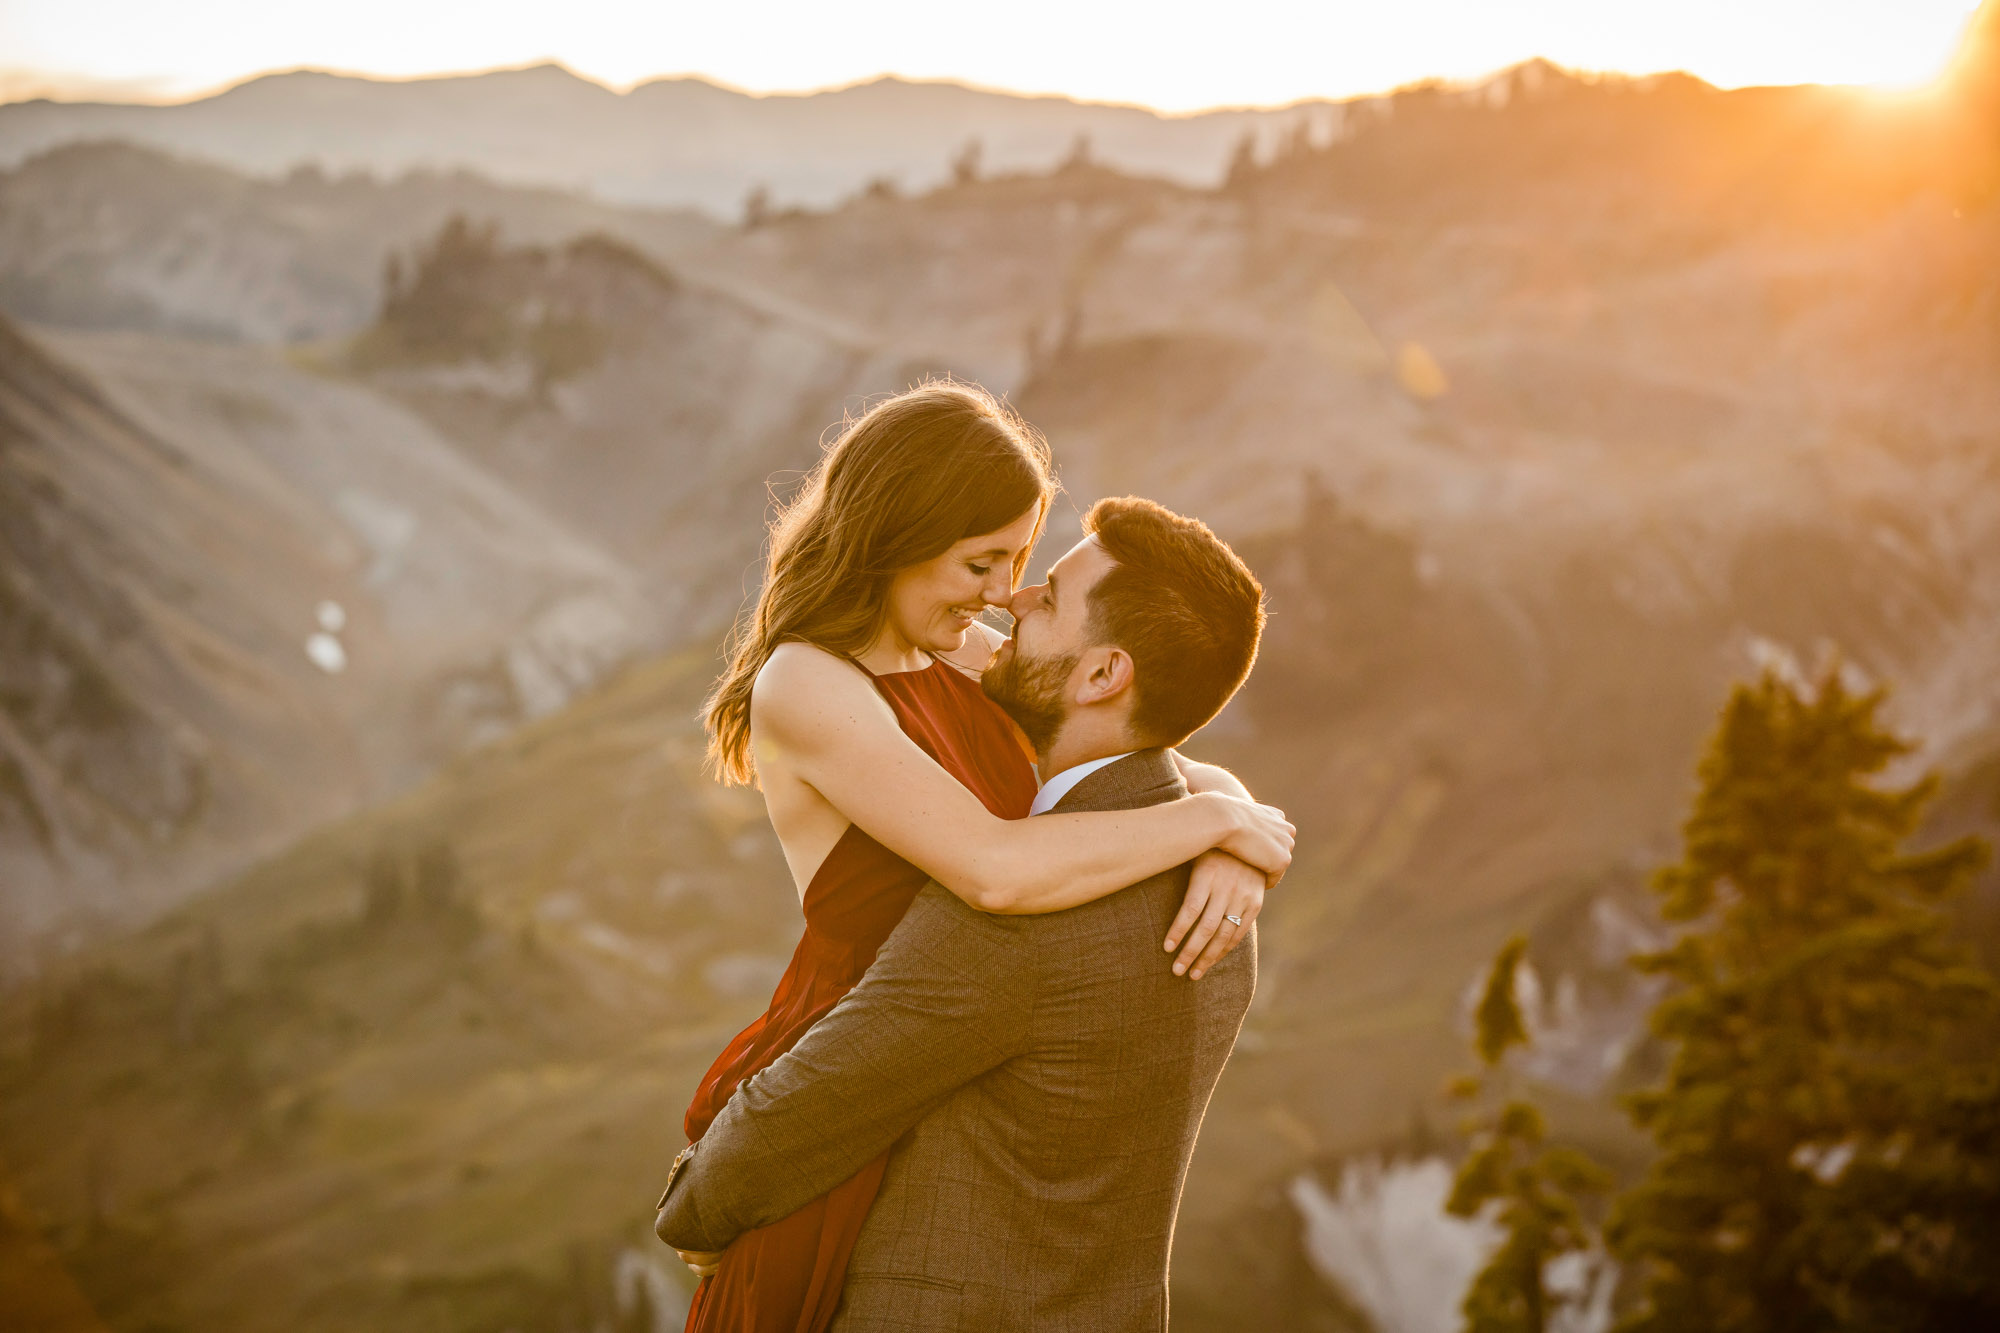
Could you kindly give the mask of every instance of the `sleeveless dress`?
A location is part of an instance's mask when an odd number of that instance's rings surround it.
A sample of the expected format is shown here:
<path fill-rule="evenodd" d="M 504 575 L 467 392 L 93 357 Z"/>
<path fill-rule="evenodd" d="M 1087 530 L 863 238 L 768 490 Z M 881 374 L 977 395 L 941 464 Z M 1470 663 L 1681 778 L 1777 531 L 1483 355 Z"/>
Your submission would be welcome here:
<path fill-rule="evenodd" d="M 806 929 L 765 1013 L 729 1043 L 704 1077 L 683 1124 L 690 1142 L 701 1137 L 741 1081 L 775 1061 L 858 982 L 929 876 L 851 824 L 815 873 L 802 899 Z M 716 1274 L 701 1281 L 690 1309 L 686 1333 L 825 1333 L 837 1309 L 849 1257 L 883 1178 L 886 1153 L 830 1193 L 770 1226 L 747 1232 L 727 1250 Z M 1013 724 L 975 682 L 940 660 L 926 668 L 880 676 L 868 673 L 908 736 L 1001 818 L 1025 818 L 1037 790 L 1035 774 Z"/>

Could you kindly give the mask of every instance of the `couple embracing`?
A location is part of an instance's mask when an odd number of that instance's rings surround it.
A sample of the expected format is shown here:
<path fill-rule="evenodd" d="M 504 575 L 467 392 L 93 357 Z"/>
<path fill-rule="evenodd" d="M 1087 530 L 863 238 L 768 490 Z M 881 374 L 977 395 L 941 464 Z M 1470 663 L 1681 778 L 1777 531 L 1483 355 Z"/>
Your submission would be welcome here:
<path fill-rule="evenodd" d="M 879 404 L 848 428 L 774 527 L 765 582 L 706 710 L 713 758 L 726 780 L 758 783 L 803 900 L 806 930 L 765 1014 L 729 1044 L 698 1088 L 659 1208 L 655 1231 L 703 1275 L 687 1326 L 702 1333 L 976 1329 L 1163 1329 L 1173 1223 L 1198 1127 L 1253 993 L 1256 913 L 1291 859 L 1293 827 L 1223 770 L 1185 760 L 1173 748 L 1215 716 L 1250 672 L 1263 622 L 1262 589 L 1241 560 L 1203 525 L 1140 499 L 1101 500 L 1085 517 L 1086 536 L 1036 586 L 1018 587 L 1056 491 L 1045 443 L 1005 406 L 970 386 L 932 383 Z M 1010 611 L 1015 633 L 1007 640 L 976 619 L 987 606 Z"/>

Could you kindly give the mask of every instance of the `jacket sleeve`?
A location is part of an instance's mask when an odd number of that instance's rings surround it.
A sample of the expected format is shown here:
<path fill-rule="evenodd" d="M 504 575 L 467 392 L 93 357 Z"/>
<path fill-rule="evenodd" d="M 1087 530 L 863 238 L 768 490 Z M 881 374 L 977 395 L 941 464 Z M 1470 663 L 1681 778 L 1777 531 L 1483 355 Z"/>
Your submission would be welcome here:
<path fill-rule="evenodd" d="M 743 1084 L 701 1138 L 682 1156 L 661 1199 L 655 1232 L 669 1244 L 684 1250 L 720 1251 L 746 1231 L 781 1219 L 844 1181 L 890 1146 L 950 1093 L 1021 1052 L 1026 1046 L 1036 977 L 1026 939 L 1036 919 L 979 913 L 933 882 L 920 893 L 861 981 L 787 1053 Z"/>

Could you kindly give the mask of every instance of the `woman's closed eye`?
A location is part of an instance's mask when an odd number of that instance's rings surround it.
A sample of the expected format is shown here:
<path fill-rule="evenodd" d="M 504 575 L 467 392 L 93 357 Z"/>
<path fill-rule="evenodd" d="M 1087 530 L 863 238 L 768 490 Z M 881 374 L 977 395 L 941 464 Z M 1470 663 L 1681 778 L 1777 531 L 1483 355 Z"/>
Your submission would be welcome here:
<path fill-rule="evenodd" d="M 968 562 L 967 568 L 976 575 L 982 578 L 988 575 L 991 571 L 991 566 Z"/>

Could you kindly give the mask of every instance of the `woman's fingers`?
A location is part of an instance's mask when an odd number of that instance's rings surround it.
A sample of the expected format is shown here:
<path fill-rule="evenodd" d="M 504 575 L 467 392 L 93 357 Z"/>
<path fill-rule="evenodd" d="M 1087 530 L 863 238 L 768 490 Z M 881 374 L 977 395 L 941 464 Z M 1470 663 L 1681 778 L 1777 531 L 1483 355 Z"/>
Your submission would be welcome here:
<path fill-rule="evenodd" d="M 1164 943 L 1165 951 L 1172 952 L 1201 919 L 1204 907 L 1211 892 L 1207 877 L 1203 872 L 1203 862 L 1207 859 L 1207 855 L 1197 860 L 1195 870 L 1191 877 L 1189 889 L 1178 912 L 1167 933 Z"/>
<path fill-rule="evenodd" d="M 1212 851 L 1197 859 L 1192 870 L 1189 890 L 1170 931 L 1166 948 L 1171 951 L 1180 946 L 1174 972 L 1196 980 L 1241 941 L 1263 902 L 1266 877 L 1262 871 L 1226 852 Z M 1233 915 L 1242 919 L 1240 924 L 1228 920 Z"/>
<path fill-rule="evenodd" d="M 1256 887 L 1233 901 L 1218 895 L 1220 911 L 1220 925 L 1195 961 L 1188 975 L 1197 981 L 1211 968 L 1225 957 L 1247 936 L 1261 908 L 1264 889 Z M 1240 923 L 1228 919 L 1231 915 L 1240 918 Z"/>
<path fill-rule="evenodd" d="M 1202 973 L 1201 967 L 1193 966 L 1218 935 L 1226 930 L 1225 911 L 1229 910 L 1227 898 L 1219 893 L 1210 897 L 1204 908 L 1200 921 L 1190 933 L 1173 966 L 1176 975 L 1189 974 L 1193 980 L 1199 980 Z"/>

